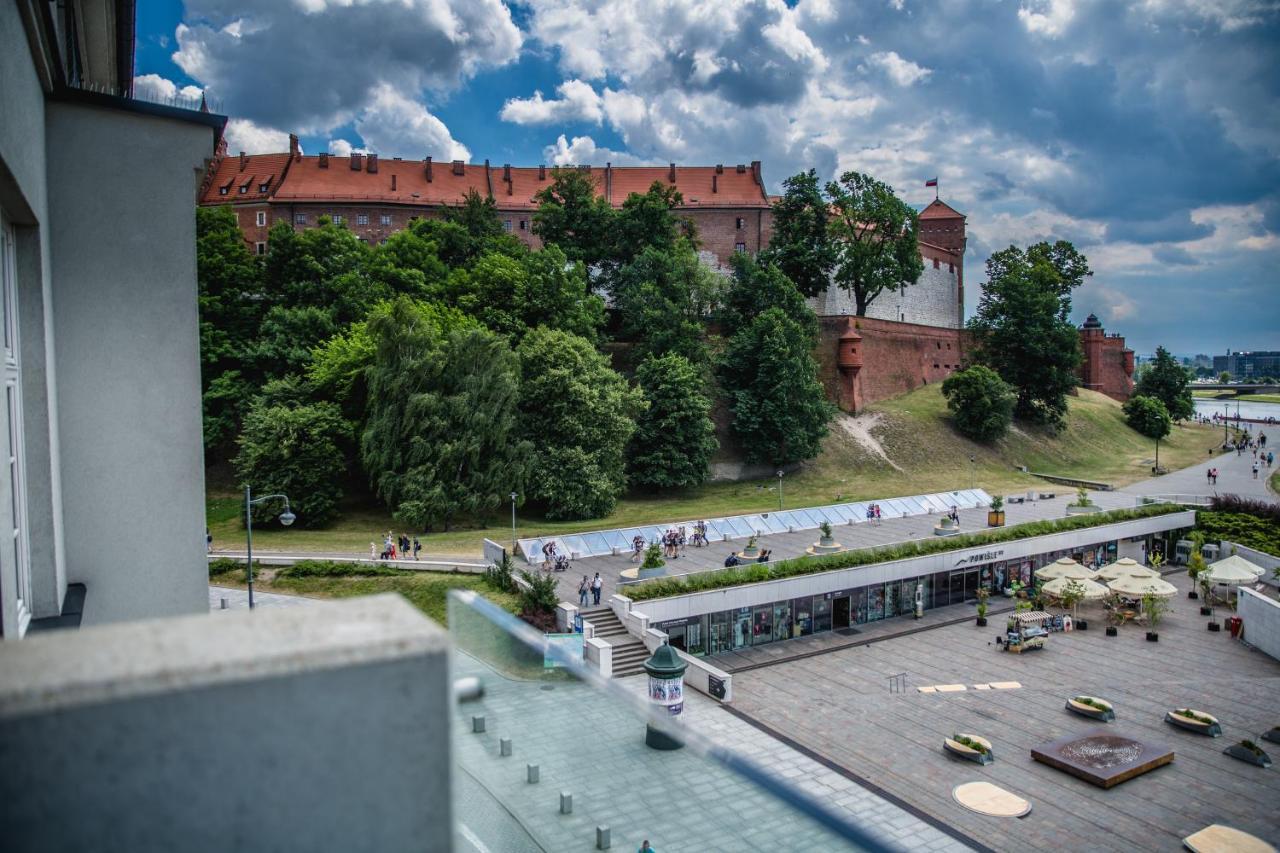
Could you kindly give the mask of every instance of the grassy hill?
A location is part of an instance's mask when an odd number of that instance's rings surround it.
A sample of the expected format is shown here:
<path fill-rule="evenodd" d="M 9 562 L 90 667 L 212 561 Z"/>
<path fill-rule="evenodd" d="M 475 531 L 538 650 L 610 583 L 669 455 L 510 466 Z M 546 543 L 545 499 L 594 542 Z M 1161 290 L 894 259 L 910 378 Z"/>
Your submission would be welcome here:
<path fill-rule="evenodd" d="M 1154 458 L 1154 444 L 1126 426 L 1119 403 L 1089 390 L 1070 400 L 1068 427 L 1058 435 L 1020 425 L 994 446 L 977 445 L 952 430 L 939 386 L 933 385 L 873 406 L 856 419 L 842 416 L 833 424 L 820 456 L 784 478 L 784 505 L 792 507 L 951 490 L 975 485 L 991 492 L 1012 492 L 1046 485 L 1044 481 L 1016 470 L 1024 464 L 1030 471 L 1096 480 L 1121 485 L 1148 477 Z M 685 492 L 626 496 L 609 518 L 578 522 L 552 523 L 522 516 L 517 519 L 519 536 L 558 533 L 760 511 L 778 507 L 777 479 L 709 485 Z M 349 502 L 336 525 L 321 531 L 255 529 L 255 549 L 368 554 L 369 544 L 390 529 L 403 530 L 384 509 L 359 500 Z M 1160 459 L 1163 466 L 1172 470 L 1204 459 L 1221 434 L 1211 426 L 1177 426 L 1170 438 L 1161 443 Z M 509 518 L 500 512 L 489 527 L 430 534 L 424 540 L 424 550 L 434 554 L 479 554 L 483 537 L 510 542 Z M 244 536 L 239 519 L 238 497 L 224 492 L 209 494 L 208 516 L 217 547 L 242 548 Z"/>

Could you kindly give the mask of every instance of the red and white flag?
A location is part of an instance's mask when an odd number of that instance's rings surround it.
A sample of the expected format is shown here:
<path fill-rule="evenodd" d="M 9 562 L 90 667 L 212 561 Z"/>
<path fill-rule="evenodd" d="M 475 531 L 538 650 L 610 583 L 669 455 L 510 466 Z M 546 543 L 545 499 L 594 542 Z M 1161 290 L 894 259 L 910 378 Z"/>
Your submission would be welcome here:
<path fill-rule="evenodd" d="M 930 179 L 925 182 L 925 187 L 937 187 L 938 183 L 938 177 L 933 177 L 935 178 Z"/>

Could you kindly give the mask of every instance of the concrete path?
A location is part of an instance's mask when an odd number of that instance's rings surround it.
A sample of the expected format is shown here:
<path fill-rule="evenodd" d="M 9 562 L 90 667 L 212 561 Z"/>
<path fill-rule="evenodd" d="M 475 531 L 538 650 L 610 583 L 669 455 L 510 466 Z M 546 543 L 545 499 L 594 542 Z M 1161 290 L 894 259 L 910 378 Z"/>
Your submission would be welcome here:
<path fill-rule="evenodd" d="M 266 565 L 289 565 L 302 560 L 330 560 L 340 562 L 349 562 L 391 567 L 410 570 L 433 571 L 456 571 L 482 573 L 488 565 L 481 555 L 462 557 L 421 553 L 419 559 L 371 560 L 366 553 L 357 556 L 347 552 L 283 552 L 254 549 L 254 562 Z M 208 554 L 210 559 L 227 558 L 243 561 L 247 556 L 244 549 L 216 549 Z"/>
<path fill-rule="evenodd" d="M 209 585 L 209 607 L 211 612 L 219 612 L 223 610 L 221 603 L 223 599 L 227 601 L 227 610 L 239 610 L 248 609 L 248 594 L 245 590 Z M 255 609 L 262 607 L 267 608 L 295 607 L 312 604 L 316 600 L 305 597 L 255 591 L 254 598 Z"/>
<path fill-rule="evenodd" d="M 1253 455 L 1251 451 L 1222 453 L 1218 451 L 1211 454 L 1207 453 L 1204 462 L 1164 475 L 1141 481 L 1122 488 L 1121 492 L 1137 495 L 1177 494 L 1194 495 L 1234 494 L 1258 500 L 1277 501 L 1277 497 L 1267 486 L 1268 477 L 1277 469 L 1260 466 L 1257 480 L 1252 476 Z M 1280 428 L 1268 438 L 1268 450 L 1280 456 Z M 1220 470 L 1217 485 L 1209 484 L 1206 474 L 1209 468 Z"/>

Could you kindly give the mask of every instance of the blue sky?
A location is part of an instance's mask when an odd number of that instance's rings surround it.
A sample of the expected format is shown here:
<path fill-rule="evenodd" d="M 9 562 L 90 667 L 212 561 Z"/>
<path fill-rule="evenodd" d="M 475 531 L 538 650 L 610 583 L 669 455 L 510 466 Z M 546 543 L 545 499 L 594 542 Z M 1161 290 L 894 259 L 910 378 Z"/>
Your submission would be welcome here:
<path fill-rule="evenodd" d="M 979 283 L 990 251 L 1045 239 L 1070 239 L 1089 257 L 1095 275 L 1075 296 L 1076 322 L 1092 311 L 1142 353 L 1161 343 L 1180 353 L 1280 348 L 1280 7 L 1272 0 L 860 0 L 532 0 L 511 4 L 495 0 L 155 0 L 138 6 L 138 85 L 159 95 L 206 93 L 228 117 L 232 150 L 283 150 L 288 132 L 299 133 L 305 151 L 368 149 L 387 156 L 488 159 L 496 163 L 735 163 L 761 159 L 771 191 L 788 175 L 813 167 L 825 178 L 856 169 L 883 179 L 917 207 L 933 197 L 923 180 L 938 175 L 943 199 L 969 216 L 968 282 Z"/>

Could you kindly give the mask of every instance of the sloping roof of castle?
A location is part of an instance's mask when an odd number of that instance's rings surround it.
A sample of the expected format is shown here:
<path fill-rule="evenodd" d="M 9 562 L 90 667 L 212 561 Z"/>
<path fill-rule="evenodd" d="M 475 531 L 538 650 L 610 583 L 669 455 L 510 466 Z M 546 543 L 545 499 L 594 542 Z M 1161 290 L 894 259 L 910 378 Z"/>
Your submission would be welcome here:
<path fill-rule="evenodd" d="M 963 219 L 966 217 L 939 199 L 936 199 L 919 213 L 919 219 L 933 219 L 956 218 Z"/>

